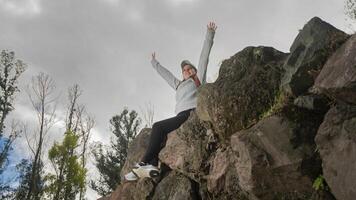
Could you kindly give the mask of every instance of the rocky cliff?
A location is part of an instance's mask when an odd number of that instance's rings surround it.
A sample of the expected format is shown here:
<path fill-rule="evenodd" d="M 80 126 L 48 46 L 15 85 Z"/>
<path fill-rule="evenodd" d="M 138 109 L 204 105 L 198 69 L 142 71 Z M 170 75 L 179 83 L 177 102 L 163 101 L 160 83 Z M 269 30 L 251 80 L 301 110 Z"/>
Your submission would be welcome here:
<path fill-rule="evenodd" d="M 199 88 L 198 95 L 198 107 L 181 127 L 169 134 L 165 146 L 159 154 L 163 173 L 161 177 L 156 179 L 142 179 L 135 182 L 124 182 L 108 197 L 101 198 L 110 200 L 129 199 L 181 200 L 198 199 L 250 199 L 254 200 L 303 199 L 326 199 L 353 200 L 356 196 L 356 98 L 356 35 L 348 35 L 315 16 L 300 31 L 291 46 L 289 54 L 270 47 L 260 46 L 255 47 L 249 46 L 222 62 L 218 79 Z M 143 129 L 130 147 L 127 161 L 120 177 L 122 177 L 144 153 L 151 129 Z"/>

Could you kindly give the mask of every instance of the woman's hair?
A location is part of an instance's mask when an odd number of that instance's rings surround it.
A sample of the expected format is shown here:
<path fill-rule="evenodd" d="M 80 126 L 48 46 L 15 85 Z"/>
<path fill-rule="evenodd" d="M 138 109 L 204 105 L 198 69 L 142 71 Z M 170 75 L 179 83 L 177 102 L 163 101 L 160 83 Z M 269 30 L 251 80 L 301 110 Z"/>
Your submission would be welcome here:
<path fill-rule="evenodd" d="M 202 84 L 201 83 L 198 77 L 196 77 L 196 79 L 194 81 L 196 86 L 198 87 Z"/>

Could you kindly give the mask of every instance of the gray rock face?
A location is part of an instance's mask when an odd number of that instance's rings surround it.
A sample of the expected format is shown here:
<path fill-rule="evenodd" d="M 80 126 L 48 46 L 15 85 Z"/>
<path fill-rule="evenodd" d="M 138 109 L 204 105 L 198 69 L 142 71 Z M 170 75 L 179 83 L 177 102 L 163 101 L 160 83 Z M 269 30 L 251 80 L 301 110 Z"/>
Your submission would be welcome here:
<path fill-rule="evenodd" d="M 328 95 L 332 98 L 341 101 L 349 103 L 356 104 L 356 33 L 351 38 L 338 49 L 328 60 L 318 76 L 314 85 L 323 92 Z"/>
<path fill-rule="evenodd" d="M 314 76 L 308 72 L 312 70 L 320 71 L 327 59 L 349 36 L 326 22 L 317 17 L 314 17 L 304 26 L 295 39 L 290 49 L 290 54 L 283 67 L 286 70 L 282 80 L 282 89 L 286 92 L 297 96 L 306 92 L 314 83 Z"/>
<path fill-rule="evenodd" d="M 231 146 L 237 157 L 235 165 L 240 184 L 243 190 L 248 192 L 252 199 L 273 199 L 283 197 L 289 197 L 293 196 L 297 198 L 310 197 L 313 191 L 311 178 L 306 175 L 302 170 L 302 162 L 312 154 L 312 149 L 302 148 L 301 146 L 295 147 L 292 142 L 295 133 L 294 126 L 294 122 L 278 116 L 272 116 L 262 120 L 254 126 L 249 129 L 238 132 L 231 137 Z"/>
<path fill-rule="evenodd" d="M 356 188 L 354 187 L 356 184 L 356 113 L 356 106 L 335 106 L 326 115 L 324 121 L 319 128 L 318 133 L 315 139 L 322 159 L 323 174 L 332 192 L 338 200 L 353 200 L 356 196 Z"/>
<path fill-rule="evenodd" d="M 167 165 L 172 169 L 176 170 L 185 175 L 189 177 L 197 182 L 200 182 L 201 177 L 205 175 L 205 173 L 202 169 L 204 162 L 207 159 L 208 155 L 206 147 L 207 147 L 207 137 L 205 128 L 198 118 L 195 112 L 191 112 L 191 114 L 187 121 L 182 124 L 178 129 L 168 134 L 167 141 L 165 147 L 161 151 L 159 155 L 160 160 Z"/>
<path fill-rule="evenodd" d="M 156 200 L 195 200 L 199 199 L 199 195 L 196 187 L 195 186 L 193 181 L 181 174 L 175 171 L 171 171 L 167 176 L 162 179 L 156 187 L 153 198 L 151 199 Z"/>
<path fill-rule="evenodd" d="M 271 47 L 266 47 L 260 46 L 258 47 L 247 47 L 230 58 L 226 60 L 224 60 L 220 68 L 219 76 L 215 83 L 203 85 L 200 89 L 198 95 L 198 101 L 197 112 L 200 119 L 211 122 L 215 132 L 218 134 L 221 142 L 228 142 L 230 135 L 237 131 L 247 127 L 256 122 L 261 114 L 265 111 L 272 105 L 280 84 L 280 80 L 282 73 L 282 66 L 287 55 Z"/>

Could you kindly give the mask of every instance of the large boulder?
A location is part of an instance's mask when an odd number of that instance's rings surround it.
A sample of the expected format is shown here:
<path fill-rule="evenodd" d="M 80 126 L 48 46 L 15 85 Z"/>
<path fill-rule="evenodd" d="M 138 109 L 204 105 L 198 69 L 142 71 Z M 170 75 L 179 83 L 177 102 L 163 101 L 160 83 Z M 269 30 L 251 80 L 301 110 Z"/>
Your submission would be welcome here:
<path fill-rule="evenodd" d="M 356 113 L 356 106 L 338 105 L 331 109 L 326 115 L 324 120 L 319 129 L 315 139 L 322 161 L 323 174 L 326 181 L 337 199 L 344 200 L 353 200 L 356 196 L 356 188 L 354 187 L 356 184 Z"/>
<path fill-rule="evenodd" d="M 231 140 L 231 147 L 237 156 L 235 167 L 239 178 L 239 182 L 242 189 L 249 193 L 251 199 L 301 199 L 312 196 L 313 191 L 312 184 L 315 177 L 322 172 L 314 154 L 315 147 L 313 140 L 321 120 L 318 116 L 310 117 L 314 114 L 306 112 L 304 113 L 293 110 L 300 116 L 275 115 L 264 118 L 251 128 L 240 131 L 232 135 Z"/>
<path fill-rule="evenodd" d="M 317 17 L 313 17 L 307 24 L 306 23 L 295 39 L 290 49 L 290 54 L 283 67 L 285 70 L 281 85 L 284 92 L 298 96 L 306 92 L 314 83 L 314 77 L 311 71 L 320 71 L 327 59 L 349 36 L 345 33 L 337 29 L 333 26 Z"/>
<path fill-rule="evenodd" d="M 205 161 L 208 156 L 207 145 L 208 139 L 206 134 L 207 130 L 204 125 L 197 116 L 195 111 L 193 111 L 187 120 L 176 130 L 168 134 L 166 143 L 164 147 L 159 154 L 159 157 L 162 162 L 167 165 L 172 169 L 178 171 L 188 177 L 197 182 L 200 182 L 201 177 L 205 176 L 207 172 L 203 170 Z"/>
<path fill-rule="evenodd" d="M 331 97 L 331 98 L 350 103 L 356 104 L 356 33 L 351 38 L 338 49 L 327 61 L 317 78 L 315 82 L 315 87 Z"/>
<path fill-rule="evenodd" d="M 262 113 L 269 109 L 274 102 L 275 96 L 278 91 L 282 72 L 282 66 L 287 56 L 288 55 L 271 47 L 266 47 L 261 46 L 257 47 L 247 47 L 230 58 L 223 61 L 220 68 L 219 76 L 214 83 L 206 84 L 199 88 L 197 112 L 200 119 L 211 122 L 214 130 L 222 143 L 228 143 L 230 135 L 237 131 L 250 126 L 256 122 Z"/>

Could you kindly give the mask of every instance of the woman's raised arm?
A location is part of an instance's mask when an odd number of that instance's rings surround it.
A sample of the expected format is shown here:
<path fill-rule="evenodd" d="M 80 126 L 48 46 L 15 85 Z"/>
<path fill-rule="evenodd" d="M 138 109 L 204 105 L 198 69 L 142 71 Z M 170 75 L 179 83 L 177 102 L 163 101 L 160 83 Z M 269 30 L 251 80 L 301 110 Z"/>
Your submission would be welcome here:
<path fill-rule="evenodd" d="M 214 22 L 209 22 L 207 26 L 207 30 L 206 35 L 203 46 L 200 56 L 198 67 L 197 75 L 202 84 L 205 84 L 206 82 L 206 78 L 207 66 L 208 64 L 210 51 L 213 45 L 213 40 L 215 33 L 215 29 L 216 31 L 217 27 Z"/>
<path fill-rule="evenodd" d="M 152 65 L 160 75 L 174 90 L 176 90 L 180 82 L 180 80 L 175 77 L 171 72 L 164 67 L 156 60 L 155 56 L 155 52 L 152 53 L 152 58 L 151 63 Z"/>

